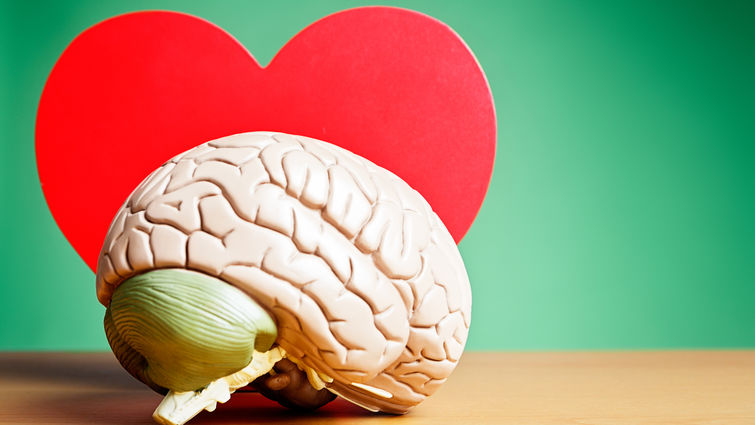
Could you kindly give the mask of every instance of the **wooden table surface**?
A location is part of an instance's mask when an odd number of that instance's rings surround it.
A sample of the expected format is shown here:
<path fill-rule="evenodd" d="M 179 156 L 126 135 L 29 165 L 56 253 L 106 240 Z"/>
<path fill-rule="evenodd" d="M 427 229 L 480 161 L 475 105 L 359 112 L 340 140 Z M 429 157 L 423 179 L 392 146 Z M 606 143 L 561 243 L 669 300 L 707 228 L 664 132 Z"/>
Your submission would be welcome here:
<path fill-rule="evenodd" d="M 755 351 L 677 351 L 673 352 L 532 353 L 466 353 L 457 369 L 446 384 L 432 397 L 405 416 L 374 415 L 339 399 L 316 412 L 304 414 L 288 411 L 256 394 L 235 394 L 230 401 L 212 413 L 202 413 L 189 424 L 351 424 L 356 423 L 405 425 L 428 424 L 599 424 L 611 425 L 684 424 L 755 425 Z M 161 397 L 127 375 L 109 353 L 83 354 L 37 353 L 0 353 L 0 424 L 152 424 L 151 415 Z"/>

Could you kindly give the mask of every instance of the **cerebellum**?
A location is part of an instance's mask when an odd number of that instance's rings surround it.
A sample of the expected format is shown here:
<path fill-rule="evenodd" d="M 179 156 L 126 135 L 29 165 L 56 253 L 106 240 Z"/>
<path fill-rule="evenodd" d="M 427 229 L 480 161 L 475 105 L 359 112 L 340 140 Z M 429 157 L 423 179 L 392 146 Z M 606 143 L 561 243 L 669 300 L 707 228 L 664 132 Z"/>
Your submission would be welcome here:
<path fill-rule="evenodd" d="M 118 359 L 131 357 L 135 360 L 125 362 L 128 370 L 148 385 L 178 391 L 192 391 L 202 389 L 214 380 L 230 375 L 247 366 L 251 361 L 254 350 L 265 352 L 272 346 L 277 335 L 276 327 L 271 317 L 254 301 L 236 288 L 208 275 L 182 269 L 165 269 L 146 272 L 126 280 L 115 291 L 106 313 L 106 326 L 111 330 L 106 334 Z"/>

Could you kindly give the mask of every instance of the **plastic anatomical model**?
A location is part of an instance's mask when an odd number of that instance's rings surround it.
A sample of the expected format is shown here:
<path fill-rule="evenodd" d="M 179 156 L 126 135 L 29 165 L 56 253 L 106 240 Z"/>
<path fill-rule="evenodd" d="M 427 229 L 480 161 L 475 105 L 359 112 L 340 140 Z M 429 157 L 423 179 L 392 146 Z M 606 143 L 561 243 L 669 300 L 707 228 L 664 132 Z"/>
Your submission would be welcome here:
<path fill-rule="evenodd" d="M 282 133 L 257 132 L 234 135 L 202 144 L 168 161 L 143 181 L 125 201 L 112 222 L 99 257 L 97 276 L 97 297 L 106 308 L 105 331 L 115 355 L 128 372 L 153 389 L 167 395 L 153 415 L 159 423 L 180 424 L 228 399 L 235 390 L 248 385 L 289 408 L 317 408 L 338 396 L 372 411 L 404 413 L 437 390 L 447 379 L 462 354 L 470 322 L 471 292 L 466 272 L 454 240 L 423 197 L 394 174 L 350 152 L 326 142 Z"/>

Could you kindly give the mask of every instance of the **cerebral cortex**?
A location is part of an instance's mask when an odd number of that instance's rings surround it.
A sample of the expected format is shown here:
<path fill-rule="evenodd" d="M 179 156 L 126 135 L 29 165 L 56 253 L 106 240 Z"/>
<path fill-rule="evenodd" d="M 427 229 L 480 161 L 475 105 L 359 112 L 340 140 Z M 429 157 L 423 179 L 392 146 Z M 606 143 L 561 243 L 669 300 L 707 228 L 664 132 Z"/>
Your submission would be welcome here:
<path fill-rule="evenodd" d="M 470 323 L 471 291 L 464 265 L 453 238 L 422 196 L 394 174 L 353 153 L 323 141 L 280 133 L 254 132 L 235 135 L 204 143 L 171 159 L 146 178 L 119 209 L 111 225 L 98 260 L 97 296 L 106 307 L 116 287 L 128 278 L 154 269 L 181 268 L 207 273 L 237 287 L 270 312 L 278 325 L 278 344 L 301 363 L 330 379 L 327 388 L 369 409 L 401 414 L 436 391 L 454 369 L 463 351 Z"/>

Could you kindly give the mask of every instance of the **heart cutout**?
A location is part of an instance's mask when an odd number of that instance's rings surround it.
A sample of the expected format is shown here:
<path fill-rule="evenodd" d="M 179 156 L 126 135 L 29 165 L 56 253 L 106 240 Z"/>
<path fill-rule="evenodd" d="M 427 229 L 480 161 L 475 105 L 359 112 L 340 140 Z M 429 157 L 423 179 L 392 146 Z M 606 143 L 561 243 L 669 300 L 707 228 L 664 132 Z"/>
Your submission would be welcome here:
<path fill-rule="evenodd" d="M 268 130 L 304 135 L 334 143 L 367 158 L 403 178 L 426 198 L 458 242 L 466 233 L 482 203 L 492 174 L 496 137 L 495 113 L 490 90 L 479 64 L 461 38 L 444 23 L 414 11 L 388 7 L 365 7 L 338 12 L 315 22 L 291 39 L 264 69 L 250 53 L 228 33 L 201 18 L 174 12 L 139 12 L 114 17 L 89 28 L 72 41 L 52 69 L 39 104 L 36 131 L 37 162 L 41 186 L 55 220 L 76 251 L 93 270 L 106 233 L 115 212 L 141 180 L 169 158 L 206 141 L 238 132 Z"/>

